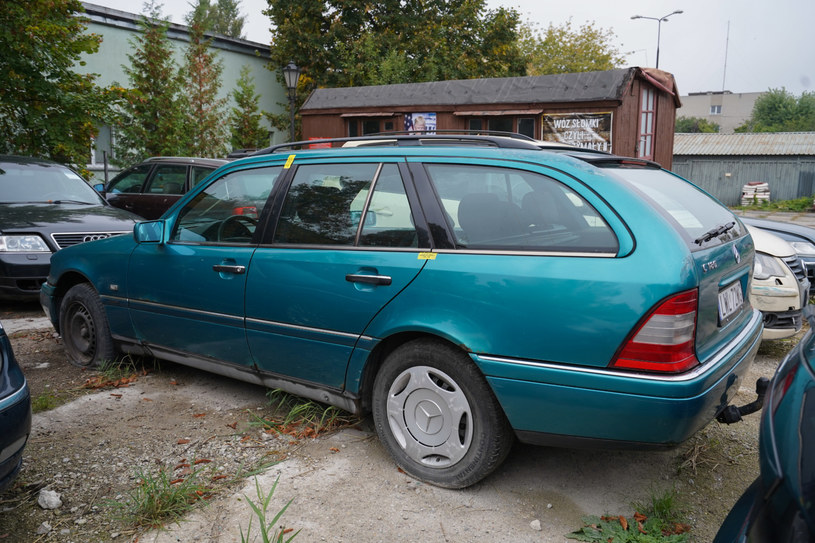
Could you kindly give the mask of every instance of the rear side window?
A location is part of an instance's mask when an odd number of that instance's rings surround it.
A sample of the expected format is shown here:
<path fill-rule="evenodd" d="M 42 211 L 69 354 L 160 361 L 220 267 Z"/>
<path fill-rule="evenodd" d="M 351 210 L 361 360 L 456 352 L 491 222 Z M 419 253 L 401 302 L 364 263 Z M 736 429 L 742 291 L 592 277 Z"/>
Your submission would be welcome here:
<path fill-rule="evenodd" d="M 303 165 L 298 168 L 286 197 L 275 234 L 274 243 L 289 244 L 395 247 L 417 247 L 417 234 L 401 176 L 396 164 L 331 164 Z"/>
<path fill-rule="evenodd" d="M 560 252 L 616 253 L 619 248 L 616 237 L 601 215 L 575 191 L 551 178 L 537 173 L 514 169 L 485 166 L 438 164 L 427 164 L 426 169 L 436 189 L 449 224 L 454 230 L 458 247 L 463 248 Z"/>
<path fill-rule="evenodd" d="M 155 194 L 169 194 L 178 195 L 183 193 L 186 179 L 187 166 L 183 165 L 165 165 L 158 165 L 148 185 L 145 190 L 146 193 Z"/>
<path fill-rule="evenodd" d="M 715 245 L 743 234 L 732 212 L 727 208 L 689 182 L 662 170 L 650 168 L 618 166 L 612 167 L 604 166 L 633 185 L 649 197 L 656 206 L 673 219 L 680 231 L 686 235 L 690 245 L 695 247 Z M 706 239 L 705 234 L 732 223 L 734 227 L 723 234 Z M 693 240 L 706 240 L 697 244 Z"/>

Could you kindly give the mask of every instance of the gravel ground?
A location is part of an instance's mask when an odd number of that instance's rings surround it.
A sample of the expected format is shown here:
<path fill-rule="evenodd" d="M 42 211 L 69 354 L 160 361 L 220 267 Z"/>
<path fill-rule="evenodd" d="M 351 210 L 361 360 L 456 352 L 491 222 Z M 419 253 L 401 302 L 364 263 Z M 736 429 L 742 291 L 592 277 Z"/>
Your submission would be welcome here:
<path fill-rule="evenodd" d="M 275 416 L 263 389 L 172 364 L 145 362 L 136 380 L 118 388 L 93 388 L 95 374 L 67 364 L 60 340 L 48 329 L 38 329 L 36 307 L 0 310 L 0 320 L 18 325 L 10 334 L 16 356 L 28 377 L 36 403 L 53 407 L 36 414 L 22 474 L 16 485 L 0 497 L 0 541 L 99 541 L 237 541 L 252 520 L 253 534 L 258 527 L 246 499 L 255 495 L 255 480 L 265 493 L 279 480 L 270 513 L 293 500 L 281 523 L 300 532 L 294 541 L 441 541 L 568 541 L 562 536 L 580 527 L 580 517 L 587 514 L 633 514 L 632 502 L 649 500 L 649 496 L 676 489 L 678 505 L 686 515 L 696 542 L 710 541 L 733 503 L 756 476 L 758 417 L 727 427 L 714 422 L 684 445 L 667 452 L 587 451 L 516 446 L 505 464 L 484 482 L 462 491 L 444 490 L 417 482 L 397 470 L 375 437 L 367 419 L 354 427 L 312 440 L 265 432 L 254 421 Z M 122 507 L 137 488 L 137 474 L 157 474 L 161 468 L 180 479 L 191 469 L 201 469 L 200 477 L 213 489 L 180 524 L 171 523 L 156 532 L 122 517 Z M 752 384 L 758 376 L 771 376 L 792 341 L 781 341 L 762 347 L 746 389 L 740 392 L 739 404 L 753 400 Z M 58 493 L 62 505 L 46 510 L 36 502 L 43 488 Z"/>

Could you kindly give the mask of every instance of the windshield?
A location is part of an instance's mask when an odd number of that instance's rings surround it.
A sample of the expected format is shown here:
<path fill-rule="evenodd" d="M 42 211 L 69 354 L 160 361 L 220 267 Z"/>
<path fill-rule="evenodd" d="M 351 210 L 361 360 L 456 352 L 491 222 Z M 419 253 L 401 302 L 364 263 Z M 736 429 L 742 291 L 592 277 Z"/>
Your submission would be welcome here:
<path fill-rule="evenodd" d="M 67 203 L 91 205 L 98 205 L 104 202 L 94 189 L 87 184 L 78 174 L 63 166 L 55 164 L 18 163 L 2 162 L 0 166 L 0 203 Z"/>
<path fill-rule="evenodd" d="M 692 245 L 698 247 L 704 245 L 708 246 L 720 243 L 731 237 L 740 237 L 743 233 L 732 212 L 712 197 L 689 182 L 666 171 L 653 168 L 629 167 L 619 165 L 603 166 L 629 182 L 649 197 L 657 207 L 673 220 Z"/>

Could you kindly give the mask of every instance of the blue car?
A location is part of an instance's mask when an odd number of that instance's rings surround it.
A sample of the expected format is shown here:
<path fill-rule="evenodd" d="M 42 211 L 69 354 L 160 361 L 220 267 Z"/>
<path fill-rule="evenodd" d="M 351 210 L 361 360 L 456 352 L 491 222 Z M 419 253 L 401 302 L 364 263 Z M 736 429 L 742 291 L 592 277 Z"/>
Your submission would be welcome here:
<path fill-rule="evenodd" d="M 777 543 L 809 543 L 815 540 L 815 332 L 815 308 L 809 305 L 805 311 L 811 328 L 779 366 L 769 388 L 766 405 L 762 414 L 759 442 L 760 475 L 736 503 L 717 534 L 714 543 L 772 542 Z"/>
<path fill-rule="evenodd" d="M 751 365 L 761 340 L 762 318 L 746 299 L 755 251 L 752 239 L 734 214 L 692 184 L 648 161 L 497 136 L 393 135 L 373 145 L 312 149 L 308 143 L 276 147 L 220 167 L 157 220 L 138 224 L 132 237 L 121 236 L 65 249 L 54 255 L 40 298 L 73 363 L 93 367 L 124 352 L 149 355 L 297 394 L 360 414 L 371 412 L 378 435 L 399 466 L 414 477 L 444 487 L 461 488 L 478 482 L 499 466 L 516 438 L 529 443 L 575 447 L 670 447 L 682 442 L 726 410 Z"/>
<path fill-rule="evenodd" d="M 30 433 L 31 425 L 31 407 L 30 394 L 27 382 L 14 356 L 10 342 L 0 323 L 0 492 L 6 489 L 13 481 L 18 474 L 22 464 L 22 455 Z"/>

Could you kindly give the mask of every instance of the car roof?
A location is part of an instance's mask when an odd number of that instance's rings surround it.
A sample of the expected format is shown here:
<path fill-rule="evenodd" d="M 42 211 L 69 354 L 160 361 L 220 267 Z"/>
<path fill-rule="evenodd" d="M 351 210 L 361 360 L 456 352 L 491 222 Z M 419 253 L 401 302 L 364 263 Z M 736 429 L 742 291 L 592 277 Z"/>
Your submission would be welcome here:
<path fill-rule="evenodd" d="M 160 156 L 159 156 L 155 157 L 150 157 L 144 160 L 143 163 L 162 162 L 180 163 L 189 164 L 200 164 L 217 167 L 225 164 L 229 162 L 228 160 L 215 158 L 193 157 Z"/>
<path fill-rule="evenodd" d="M 54 165 L 68 167 L 51 160 L 34 157 L 15 155 L 0 155 L 0 162 L 22 164 Z"/>

